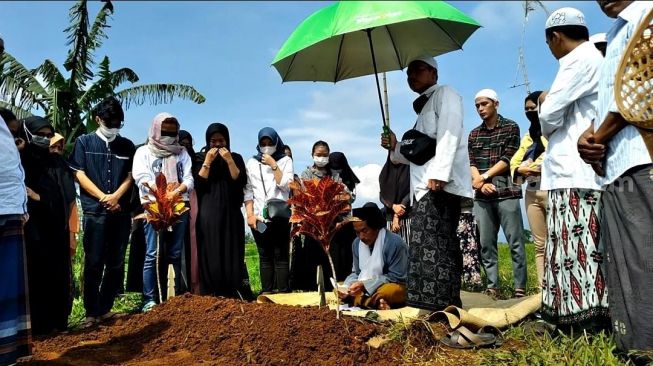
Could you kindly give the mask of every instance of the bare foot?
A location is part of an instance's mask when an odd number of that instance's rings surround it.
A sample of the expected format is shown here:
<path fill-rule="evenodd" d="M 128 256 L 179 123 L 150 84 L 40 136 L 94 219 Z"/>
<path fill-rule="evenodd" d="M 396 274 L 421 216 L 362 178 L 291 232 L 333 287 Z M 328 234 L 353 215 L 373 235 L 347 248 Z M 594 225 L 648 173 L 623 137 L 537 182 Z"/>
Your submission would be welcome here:
<path fill-rule="evenodd" d="M 387 310 L 391 309 L 390 305 L 383 299 L 381 299 L 379 300 L 378 309 L 381 310 Z"/>

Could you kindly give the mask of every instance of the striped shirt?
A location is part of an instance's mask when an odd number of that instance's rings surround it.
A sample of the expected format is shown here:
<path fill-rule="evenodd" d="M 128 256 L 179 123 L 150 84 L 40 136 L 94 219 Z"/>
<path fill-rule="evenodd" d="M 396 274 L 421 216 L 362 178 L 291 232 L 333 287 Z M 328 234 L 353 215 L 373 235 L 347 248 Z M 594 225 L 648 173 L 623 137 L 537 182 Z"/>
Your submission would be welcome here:
<path fill-rule="evenodd" d="M 86 175 L 100 190 L 106 194 L 114 193 L 131 172 L 135 150 L 135 146 L 130 140 L 120 136 L 116 137 L 114 141 L 107 143 L 94 133 L 78 136 L 70 157 L 70 167 L 76 171 L 83 171 Z M 100 204 L 99 200 L 80 187 L 80 199 L 84 214 L 106 215 L 108 211 Z M 118 202 L 122 208 L 130 207 L 130 194 L 124 194 Z M 120 213 L 130 214 L 123 209 Z"/>
<path fill-rule="evenodd" d="M 520 135 L 519 126 L 513 121 L 505 118 L 499 114 L 496 126 L 492 129 L 487 128 L 484 122 L 479 126 L 472 130 L 468 138 L 469 154 L 470 165 L 477 168 L 481 174 L 487 171 L 500 161 L 504 161 L 509 167 L 512 158 L 519 148 L 520 144 Z M 487 196 L 477 190 L 475 194 L 475 199 L 480 200 L 489 200 L 513 198 L 522 198 L 522 193 L 521 186 L 513 184 L 509 168 L 506 171 L 492 178 L 492 184 L 496 185 L 497 195 Z"/>
<path fill-rule="evenodd" d="M 647 1 L 634 1 L 619 14 L 607 36 L 608 44 L 599 82 L 598 101 L 598 118 L 595 122 L 595 131 L 599 128 L 609 112 L 619 113 L 614 96 L 615 76 L 624 52 L 631 37 L 639 24 L 653 6 L 653 2 Z M 636 127 L 628 124 L 608 142 L 604 169 L 606 173 L 605 177 L 597 177 L 597 183 L 604 185 L 610 184 L 631 168 L 642 165 L 651 164 L 651 159 L 642 137 Z"/>

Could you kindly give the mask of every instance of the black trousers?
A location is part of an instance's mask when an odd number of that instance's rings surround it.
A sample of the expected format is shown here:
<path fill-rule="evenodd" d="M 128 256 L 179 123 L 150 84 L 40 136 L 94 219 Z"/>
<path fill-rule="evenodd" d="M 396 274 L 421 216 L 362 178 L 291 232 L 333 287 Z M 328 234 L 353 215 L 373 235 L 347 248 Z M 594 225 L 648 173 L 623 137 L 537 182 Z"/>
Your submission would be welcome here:
<path fill-rule="evenodd" d="M 274 291 L 276 281 L 276 289 L 280 292 L 289 292 L 289 253 L 290 231 L 290 225 L 287 220 L 280 220 L 267 223 L 267 228 L 263 234 L 253 229 L 252 233 L 256 242 L 259 255 L 261 283 L 262 287 L 261 293 L 269 293 Z"/>
<path fill-rule="evenodd" d="M 131 219 L 129 215 L 88 215 L 84 215 L 84 233 L 83 244 L 85 253 L 84 270 L 84 304 L 87 317 L 95 317 L 103 315 L 111 310 L 115 298 L 122 286 L 125 252 L 131 229 Z"/>

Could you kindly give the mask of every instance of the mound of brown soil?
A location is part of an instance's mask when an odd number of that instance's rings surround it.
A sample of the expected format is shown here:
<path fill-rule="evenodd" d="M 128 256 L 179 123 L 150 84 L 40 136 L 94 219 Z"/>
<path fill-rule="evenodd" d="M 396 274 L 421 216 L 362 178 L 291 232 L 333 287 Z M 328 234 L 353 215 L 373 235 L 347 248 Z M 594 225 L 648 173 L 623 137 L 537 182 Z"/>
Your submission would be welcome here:
<path fill-rule="evenodd" d="M 116 320 L 113 324 L 104 325 L 86 330 L 62 334 L 49 338 L 35 340 L 34 358 L 22 365 L 115 365 L 119 364 L 142 365 L 195 365 L 200 364 L 223 365 L 396 365 L 401 363 L 402 345 L 392 342 L 378 349 L 371 348 L 365 343 L 368 339 L 384 331 L 379 326 L 347 317 L 337 320 L 334 313 L 325 309 L 292 307 L 270 304 L 256 304 L 227 299 L 186 295 L 176 297 L 145 314 L 139 314 Z"/>

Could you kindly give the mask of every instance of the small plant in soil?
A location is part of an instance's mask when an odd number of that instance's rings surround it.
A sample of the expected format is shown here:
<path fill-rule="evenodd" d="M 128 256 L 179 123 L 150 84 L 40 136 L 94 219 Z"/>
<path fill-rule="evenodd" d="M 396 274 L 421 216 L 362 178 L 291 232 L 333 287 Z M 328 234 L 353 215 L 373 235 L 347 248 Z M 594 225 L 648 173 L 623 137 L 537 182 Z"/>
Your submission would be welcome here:
<path fill-rule="evenodd" d="M 349 202 L 350 196 L 346 191 L 344 184 L 337 182 L 328 176 L 321 179 L 302 180 L 302 184 L 295 182 L 290 183 L 295 195 L 288 201 L 292 206 L 292 215 L 289 222 L 295 224 L 291 232 L 292 236 L 301 235 L 310 236 L 318 242 L 328 257 L 332 273 L 335 277 L 336 271 L 329 250 L 331 242 L 335 234 L 343 225 L 352 220 L 350 217 L 338 222 L 339 218 L 349 213 L 351 209 Z M 336 286 L 334 290 L 337 303 L 336 313 L 338 319 L 340 303 Z"/>

